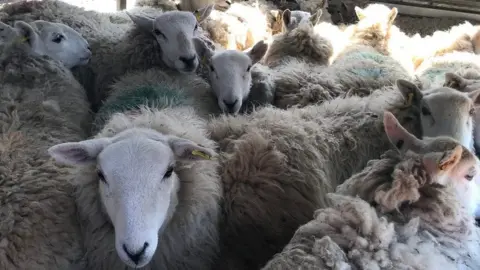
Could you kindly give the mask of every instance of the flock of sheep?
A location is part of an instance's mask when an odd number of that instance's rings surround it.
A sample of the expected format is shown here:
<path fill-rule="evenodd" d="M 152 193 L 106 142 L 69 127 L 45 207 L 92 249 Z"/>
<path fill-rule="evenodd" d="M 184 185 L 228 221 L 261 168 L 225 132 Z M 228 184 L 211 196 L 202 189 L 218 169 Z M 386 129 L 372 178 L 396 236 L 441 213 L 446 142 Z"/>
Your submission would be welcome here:
<path fill-rule="evenodd" d="M 339 26 L 330 23 L 325 2 L 303 1 L 304 11 L 274 9 L 271 3 L 250 1 L 230 2 L 223 11 L 209 0 L 186 0 L 180 3 L 145 0 L 128 12 L 104 13 L 89 11 L 55 0 L 25 0 L 3 6 L 0 10 L 0 258 L 0 269 L 183 269 L 266 269 L 480 269 L 480 231 L 474 220 L 480 216 L 480 164 L 474 149 L 480 142 L 480 67 L 480 27 L 465 23 L 429 36 L 410 36 L 394 25 L 397 9 L 378 4 L 356 9 L 358 23 Z"/>

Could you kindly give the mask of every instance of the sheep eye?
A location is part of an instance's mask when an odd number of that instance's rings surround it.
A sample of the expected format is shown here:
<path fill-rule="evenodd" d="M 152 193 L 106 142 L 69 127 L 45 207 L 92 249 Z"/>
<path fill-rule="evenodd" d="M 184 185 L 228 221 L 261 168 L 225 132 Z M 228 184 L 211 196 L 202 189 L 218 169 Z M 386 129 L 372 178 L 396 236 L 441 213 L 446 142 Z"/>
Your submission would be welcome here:
<path fill-rule="evenodd" d="M 423 115 L 427 116 L 431 115 L 431 113 L 429 109 L 427 107 L 423 106 L 421 110 Z"/>
<path fill-rule="evenodd" d="M 57 34 L 52 41 L 56 43 L 60 43 L 64 38 L 65 37 L 61 34 Z"/>
<path fill-rule="evenodd" d="M 247 68 L 247 72 L 250 72 L 252 66 L 250 64 Z"/>
<path fill-rule="evenodd" d="M 474 107 L 473 109 L 472 107 L 469 112 L 469 115 L 472 115 L 470 116 L 474 115 L 475 111 Z"/>
<path fill-rule="evenodd" d="M 199 30 L 198 29 L 198 24 L 196 24 L 194 30 L 195 31 Z"/>
<path fill-rule="evenodd" d="M 101 181 L 105 183 L 105 184 L 107 183 L 103 173 L 101 172 L 103 171 L 97 170 L 97 175 L 100 180 Z"/>
<path fill-rule="evenodd" d="M 166 39 L 166 36 L 159 30 L 158 29 L 154 29 L 153 31 L 155 35 L 160 36 L 161 36 Z"/>
<path fill-rule="evenodd" d="M 172 166 L 168 168 L 164 175 L 164 178 L 168 178 L 172 175 L 173 171 L 174 170 Z"/>
<path fill-rule="evenodd" d="M 469 174 L 468 174 L 464 177 L 469 181 L 471 181 L 473 179 L 473 175 Z"/>
<path fill-rule="evenodd" d="M 215 70 L 213 66 L 214 65 L 209 65 L 209 67 L 212 73 L 213 72 L 215 71 Z"/>

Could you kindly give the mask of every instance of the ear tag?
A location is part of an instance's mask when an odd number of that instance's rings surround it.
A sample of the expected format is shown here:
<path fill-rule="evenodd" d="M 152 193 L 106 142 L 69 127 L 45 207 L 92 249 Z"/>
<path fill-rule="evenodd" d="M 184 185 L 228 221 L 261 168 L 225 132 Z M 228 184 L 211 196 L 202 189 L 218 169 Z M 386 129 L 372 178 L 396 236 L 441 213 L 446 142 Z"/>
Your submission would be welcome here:
<path fill-rule="evenodd" d="M 211 160 L 212 158 L 208 155 L 198 150 L 193 150 L 192 153 L 192 155 L 201 157 L 207 160 Z"/>
<path fill-rule="evenodd" d="M 409 93 L 408 96 L 408 97 L 404 106 L 406 108 L 411 106 L 413 101 L 413 97 L 414 95 L 413 93 Z"/>
<path fill-rule="evenodd" d="M 22 44 L 24 43 L 29 39 L 25 37 L 21 37 L 16 40 L 19 44 Z"/>
<path fill-rule="evenodd" d="M 197 10 L 195 10 L 194 13 L 195 16 L 198 23 L 200 21 L 201 15 L 199 11 Z"/>

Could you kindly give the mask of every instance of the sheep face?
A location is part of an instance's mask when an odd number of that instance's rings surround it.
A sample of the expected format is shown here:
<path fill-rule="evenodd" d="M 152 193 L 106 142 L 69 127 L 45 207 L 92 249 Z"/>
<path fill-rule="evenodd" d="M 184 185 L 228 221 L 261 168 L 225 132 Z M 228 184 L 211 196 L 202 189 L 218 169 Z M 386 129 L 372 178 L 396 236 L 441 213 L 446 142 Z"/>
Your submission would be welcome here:
<path fill-rule="evenodd" d="M 114 228 L 116 249 L 119 256 L 125 264 L 131 267 L 141 268 L 149 263 L 156 252 L 158 241 L 158 236 L 167 225 L 175 210 L 177 203 L 177 195 L 180 185 L 179 175 L 183 172 L 177 162 L 182 161 L 186 162 L 208 158 L 213 155 L 213 151 L 200 146 L 189 140 L 162 134 L 150 129 L 129 129 L 109 138 L 99 138 L 71 143 L 65 143 L 54 146 L 49 149 L 50 155 L 59 162 L 75 165 L 92 163 L 96 165 L 98 177 L 99 193 L 105 210 Z"/>
<path fill-rule="evenodd" d="M 162 51 L 162 61 L 169 67 L 183 73 L 194 73 L 200 63 L 193 42 L 193 38 L 199 35 L 199 23 L 208 17 L 211 12 L 213 5 L 205 7 L 203 10 L 198 10 L 194 13 L 185 11 L 168 11 L 155 18 L 151 18 L 141 15 L 135 15 L 127 13 L 135 24 L 144 30 L 152 34 L 160 46 Z"/>
<path fill-rule="evenodd" d="M 468 93 L 464 93 L 448 87 L 441 87 L 439 88 L 431 89 L 424 91 L 424 106 L 421 113 L 423 131 L 425 136 L 431 137 L 438 136 L 449 136 L 459 141 L 469 149 L 473 149 L 474 145 L 473 134 L 473 119 L 475 112 L 475 106 L 480 104 L 480 90 Z"/>
<path fill-rule="evenodd" d="M 418 139 L 403 128 L 393 114 L 385 111 L 383 120 L 386 134 L 390 141 L 403 153 L 413 152 L 424 155 L 422 161 L 424 168 L 430 176 L 428 181 L 432 183 L 437 183 L 442 185 L 446 185 L 451 182 L 454 186 L 459 198 L 472 215 L 477 215 L 480 204 L 479 181 L 480 176 L 479 163 L 475 156 L 464 146 L 458 141 L 450 137 L 443 136 L 433 137 L 426 137 L 422 140 Z"/>
<path fill-rule="evenodd" d="M 256 63 L 265 55 L 268 45 L 262 41 L 258 42 L 249 52 L 243 52 L 234 50 L 212 51 L 204 42 L 199 39 L 195 39 L 195 44 L 199 55 L 204 63 L 209 66 L 209 80 L 213 91 L 217 98 L 220 109 L 225 113 L 237 114 L 240 110 L 245 99 L 248 97 L 252 83 L 251 68 Z"/>
<path fill-rule="evenodd" d="M 452 88 L 460 91 L 465 93 L 469 93 L 469 96 L 473 98 L 476 91 L 480 90 L 480 78 L 476 79 L 467 79 L 454 73 L 445 73 L 445 81 L 444 86 Z M 475 109 L 476 107 L 474 118 L 474 141 L 476 147 L 480 146 L 480 113 L 477 108 L 479 103 L 475 102 Z"/>
<path fill-rule="evenodd" d="M 14 32 L 9 32 L 15 35 L 10 37 L 10 41 L 14 41 L 23 43 L 27 45 L 31 52 L 38 55 L 47 56 L 62 63 L 68 68 L 72 68 L 76 66 L 88 64 L 92 54 L 90 50 L 88 42 L 77 32 L 64 24 L 48 22 L 40 20 L 38 20 L 29 24 L 23 21 L 16 21 L 14 25 Z"/>

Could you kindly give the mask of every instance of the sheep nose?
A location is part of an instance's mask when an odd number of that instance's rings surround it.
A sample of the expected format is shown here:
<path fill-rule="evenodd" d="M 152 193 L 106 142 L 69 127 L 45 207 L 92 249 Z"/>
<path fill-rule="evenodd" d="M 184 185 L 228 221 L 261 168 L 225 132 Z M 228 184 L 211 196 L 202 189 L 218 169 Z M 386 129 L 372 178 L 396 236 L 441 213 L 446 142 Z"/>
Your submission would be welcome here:
<path fill-rule="evenodd" d="M 225 105 L 230 113 L 233 113 L 235 105 L 237 104 L 238 100 L 237 98 L 234 102 L 229 102 L 225 100 L 223 101 Z"/>
<path fill-rule="evenodd" d="M 129 251 L 129 250 L 124 243 L 123 245 L 123 249 L 129 258 L 137 265 L 138 263 L 142 258 L 146 250 L 149 245 L 147 242 L 145 242 L 143 248 L 140 250 L 135 252 Z"/>
<path fill-rule="evenodd" d="M 185 65 L 185 69 L 188 70 L 193 70 L 195 67 L 195 63 L 196 55 L 191 56 L 193 57 L 179 57 L 179 61 L 180 59 Z"/>

